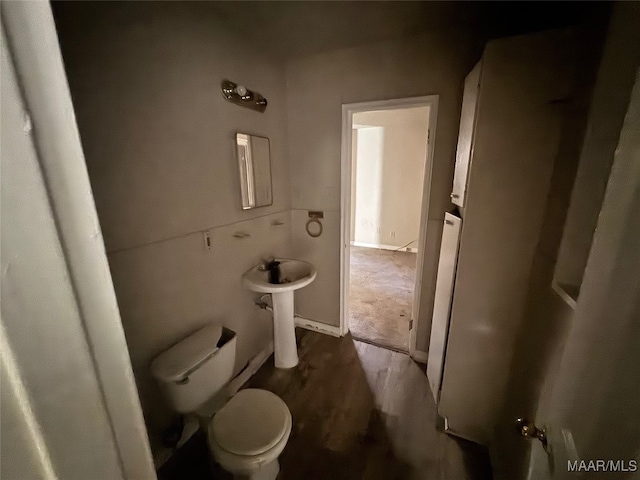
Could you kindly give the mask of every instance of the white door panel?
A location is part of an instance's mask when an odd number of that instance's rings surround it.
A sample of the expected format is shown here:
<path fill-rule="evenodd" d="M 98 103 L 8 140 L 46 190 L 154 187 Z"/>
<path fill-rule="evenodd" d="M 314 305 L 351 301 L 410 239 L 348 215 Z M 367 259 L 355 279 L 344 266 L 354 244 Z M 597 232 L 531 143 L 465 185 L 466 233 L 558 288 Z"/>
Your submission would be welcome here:
<path fill-rule="evenodd" d="M 558 152 L 563 120 L 562 112 L 549 103 L 552 99 L 563 98 L 570 84 L 571 62 L 566 61 L 567 34 L 563 31 L 527 35 L 489 42 L 483 55 L 481 95 L 473 141 L 473 157 L 469 172 L 469 187 L 465 194 L 464 225 L 461 237 L 445 365 L 438 408 L 439 415 L 447 419 L 450 433 L 481 443 L 489 444 L 501 407 L 501 401 L 508 387 L 511 360 L 523 318 L 534 257 L 540 236 L 554 164 Z"/>
<path fill-rule="evenodd" d="M 478 62 L 471 72 L 467 76 L 465 80 L 457 149 L 453 186 L 451 195 L 452 203 L 464 208 L 466 192 L 468 173 L 472 153 L 473 139 L 474 134 L 479 93 L 479 85 L 482 66 L 482 62 Z"/>
<path fill-rule="evenodd" d="M 444 222 L 437 276 L 428 360 L 427 367 L 427 374 L 434 399 L 437 404 L 441 382 L 449 323 L 458 251 L 460 233 L 462 220 L 454 215 L 446 212 Z"/>

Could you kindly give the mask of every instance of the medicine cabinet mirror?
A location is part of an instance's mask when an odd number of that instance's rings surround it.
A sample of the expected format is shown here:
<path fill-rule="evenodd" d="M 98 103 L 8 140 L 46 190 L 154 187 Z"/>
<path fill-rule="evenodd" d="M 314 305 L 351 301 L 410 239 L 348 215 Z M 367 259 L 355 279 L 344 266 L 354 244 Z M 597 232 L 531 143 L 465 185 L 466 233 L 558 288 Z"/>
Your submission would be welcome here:
<path fill-rule="evenodd" d="M 239 167 L 241 188 L 242 206 L 244 210 L 265 206 L 272 205 L 273 201 L 270 154 L 270 145 L 269 138 L 241 133 L 236 133 L 236 144 L 237 156 Z"/>

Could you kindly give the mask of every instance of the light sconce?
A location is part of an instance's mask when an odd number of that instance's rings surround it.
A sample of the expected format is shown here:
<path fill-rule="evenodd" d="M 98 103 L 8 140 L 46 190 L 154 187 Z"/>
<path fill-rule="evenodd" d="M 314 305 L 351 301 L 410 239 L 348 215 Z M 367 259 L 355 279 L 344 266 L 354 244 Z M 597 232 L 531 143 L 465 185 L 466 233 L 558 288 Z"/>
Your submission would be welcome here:
<path fill-rule="evenodd" d="M 223 95 L 229 102 L 255 110 L 260 112 L 264 112 L 267 106 L 267 100 L 261 95 L 248 89 L 242 85 L 239 85 L 227 80 L 223 80 L 221 83 L 221 90 Z"/>

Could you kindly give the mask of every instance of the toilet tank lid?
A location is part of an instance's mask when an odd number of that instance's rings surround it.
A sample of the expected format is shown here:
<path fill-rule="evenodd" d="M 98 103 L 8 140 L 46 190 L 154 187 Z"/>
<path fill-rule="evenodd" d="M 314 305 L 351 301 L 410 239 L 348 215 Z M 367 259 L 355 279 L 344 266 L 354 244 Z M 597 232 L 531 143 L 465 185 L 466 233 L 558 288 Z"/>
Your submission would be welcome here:
<path fill-rule="evenodd" d="M 218 324 L 210 324 L 190 335 L 163 352 L 154 359 L 151 365 L 151 373 L 157 379 L 164 382 L 173 382 L 182 380 L 195 370 L 215 353 L 218 349 L 217 345 L 222 335 L 222 326 Z"/>

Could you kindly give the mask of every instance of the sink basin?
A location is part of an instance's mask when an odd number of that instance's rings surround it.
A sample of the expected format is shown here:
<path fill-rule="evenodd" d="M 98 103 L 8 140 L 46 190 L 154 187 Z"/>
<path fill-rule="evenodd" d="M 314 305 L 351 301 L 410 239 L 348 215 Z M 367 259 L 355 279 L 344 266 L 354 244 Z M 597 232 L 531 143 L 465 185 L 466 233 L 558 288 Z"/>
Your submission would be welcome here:
<path fill-rule="evenodd" d="M 296 290 L 301 288 L 311 283 L 315 278 L 317 273 L 315 267 L 309 263 L 304 261 L 291 259 L 276 259 L 279 263 L 281 284 L 272 284 L 268 282 L 268 271 L 261 271 L 259 265 L 255 266 L 243 274 L 242 279 L 243 286 L 247 289 L 255 292 L 266 293 L 278 293 Z"/>
<path fill-rule="evenodd" d="M 274 326 L 273 332 L 274 336 L 274 361 L 276 368 L 292 368 L 298 364 L 297 348 L 295 334 L 294 303 L 294 291 L 310 284 L 316 277 L 316 268 L 311 264 L 305 261 L 290 259 L 276 259 L 279 263 L 281 283 L 277 284 L 268 283 L 269 272 L 261 270 L 260 265 L 253 267 L 242 275 L 242 282 L 244 287 L 251 291 L 271 294 Z"/>

